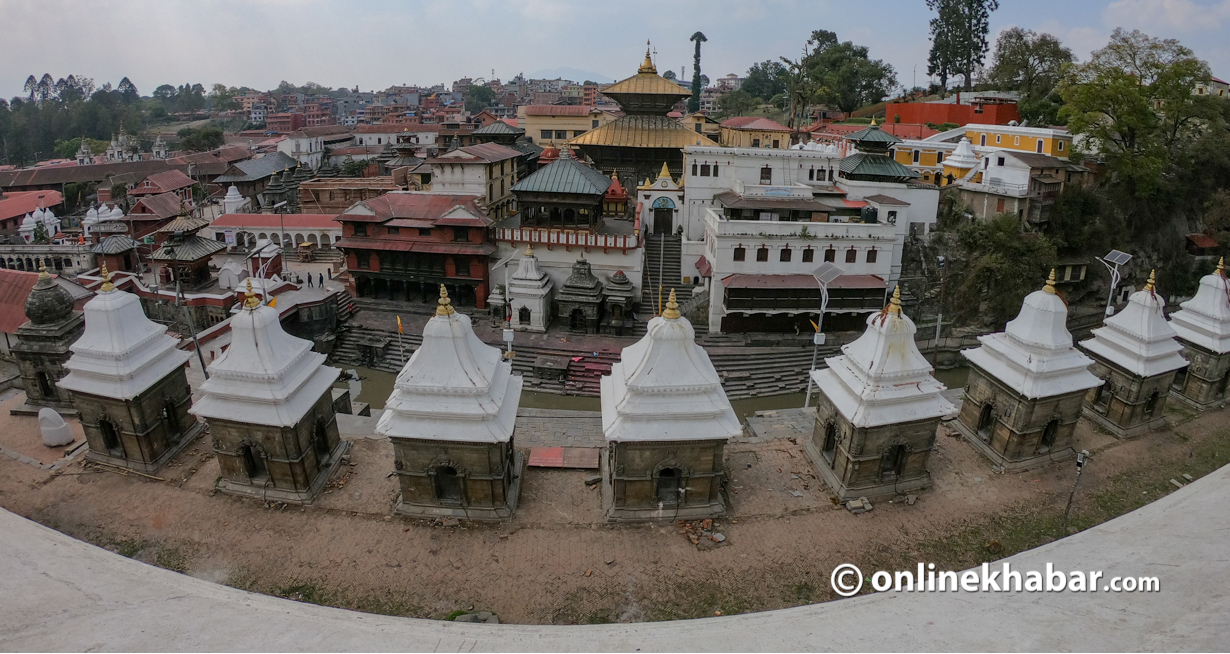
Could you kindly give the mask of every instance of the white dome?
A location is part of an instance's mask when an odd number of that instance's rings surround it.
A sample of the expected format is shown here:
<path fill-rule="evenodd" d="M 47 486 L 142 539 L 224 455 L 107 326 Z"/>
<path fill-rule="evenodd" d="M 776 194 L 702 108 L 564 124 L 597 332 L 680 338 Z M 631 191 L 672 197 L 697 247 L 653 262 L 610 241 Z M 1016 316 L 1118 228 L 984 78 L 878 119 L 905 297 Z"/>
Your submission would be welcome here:
<path fill-rule="evenodd" d="M 1199 290 L 1193 298 L 1181 304 L 1182 310 L 1171 315 L 1170 325 L 1177 333 L 1180 339 L 1220 354 L 1230 352 L 1230 283 L 1224 275 L 1224 265 L 1219 265 L 1217 272 L 1203 277 L 1200 281 Z"/>
<path fill-rule="evenodd" d="M 947 158 L 944 163 L 949 166 L 962 169 L 969 169 L 975 167 L 978 163 L 979 159 L 974 150 L 968 138 L 962 137 L 952 155 Z"/>
<path fill-rule="evenodd" d="M 1155 277 L 1152 272 L 1145 289 L 1132 294 L 1126 307 L 1119 313 L 1105 320 L 1102 327 L 1092 330 L 1093 338 L 1080 342 L 1084 349 L 1142 378 L 1154 376 L 1182 368 L 1188 363 L 1180 354 L 1183 348 L 1176 338 L 1177 334 L 1163 315 L 1164 299 L 1154 291 Z"/>
<path fill-rule="evenodd" d="M 21 226 L 26 227 L 28 226 L 32 228 L 36 222 L 34 217 L 31 213 L 27 213 L 23 219 Z"/>

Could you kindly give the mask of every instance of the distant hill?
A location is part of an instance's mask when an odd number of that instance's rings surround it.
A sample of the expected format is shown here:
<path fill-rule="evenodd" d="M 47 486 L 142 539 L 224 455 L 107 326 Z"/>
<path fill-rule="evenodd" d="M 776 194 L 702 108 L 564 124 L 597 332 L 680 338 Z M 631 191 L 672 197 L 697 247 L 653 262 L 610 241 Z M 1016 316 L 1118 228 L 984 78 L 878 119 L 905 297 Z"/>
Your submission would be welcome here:
<path fill-rule="evenodd" d="M 618 80 L 610 76 L 594 72 L 565 67 L 560 68 L 546 69 L 537 71 L 527 76 L 528 78 L 537 79 L 555 79 L 560 78 L 570 80 L 579 83 L 589 80 L 601 83 L 610 83 Z"/>

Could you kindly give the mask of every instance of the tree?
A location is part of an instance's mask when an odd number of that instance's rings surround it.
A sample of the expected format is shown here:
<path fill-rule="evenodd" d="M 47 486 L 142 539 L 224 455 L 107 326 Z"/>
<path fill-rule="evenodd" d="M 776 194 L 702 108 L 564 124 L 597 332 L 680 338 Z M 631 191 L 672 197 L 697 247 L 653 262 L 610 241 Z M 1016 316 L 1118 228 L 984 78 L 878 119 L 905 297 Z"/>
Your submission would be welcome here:
<path fill-rule="evenodd" d="M 62 159 L 74 159 L 80 148 L 82 137 L 77 137 L 66 140 L 60 140 L 56 141 L 54 151 L 54 157 Z M 95 156 L 104 152 L 110 146 L 108 141 L 92 139 L 86 138 L 91 151 Z"/>
<path fill-rule="evenodd" d="M 492 89 L 484 85 L 472 84 L 463 91 L 464 104 L 467 110 L 474 112 L 490 106 L 496 95 Z"/>
<path fill-rule="evenodd" d="M 957 236 L 957 242 L 965 254 L 962 258 L 967 262 L 965 274 L 956 278 L 961 280 L 954 296 L 968 299 L 957 304 L 957 316 L 968 322 L 983 322 L 998 326 L 1015 316 L 1020 309 L 1023 298 L 1038 287 L 1040 281 L 1045 279 L 1057 260 L 1055 247 L 1045 235 L 1037 233 L 1022 233 L 1018 217 L 1006 213 L 988 221 L 975 221 L 959 229 Z"/>
<path fill-rule="evenodd" d="M 211 86 L 210 98 L 213 109 L 221 111 L 232 109 L 234 104 L 233 99 L 238 94 L 238 90 L 234 87 L 228 87 L 224 84 L 216 83 Z"/>
<path fill-rule="evenodd" d="M 745 115 L 754 109 L 758 104 L 758 99 L 743 90 L 736 90 L 724 94 L 719 97 L 717 103 L 718 115 L 724 118 Z"/>
<path fill-rule="evenodd" d="M 127 77 L 123 77 L 116 89 L 125 103 L 130 103 L 140 98 L 137 88 Z"/>
<path fill-rule="evenodd" d="M 673 80 L 677 79 L 676 73 L 672 70 L 669 69 L 663 73 L 662 76 L 664 79 Z"/>
<path fill-rule="evenodd" d="M 185 129 L 177 132 L 181 139 L 179 147 L 192 152 L 211 150 L 222 146 L 225 142 L 223 131 L 215 127 L 206 127 L 199 129 Z"/>
<path fill-rule="evenodd" d="M 972 87 L 974 73 L 983 62 L 989 47 L 989 13 L 999 8 L 999 0 L 927 0 L 927 6 L 938 14 L 930 23 L 932 47 L 928 62 L 929 74 L 939 75 L 945 88 L 949 74 L 964 77 L 964 90 L 969 91 Z"/>
<path fill-rule="evenodd" d="M 708 41 L 702 32 L 697 31 L 691 36 L 689 40 L 695 42 L 694 55 L 693 77 L 691 87 L 692 95 L 688 102 L 688 111 L 694 113 L 700 110 L 700 99 L 701 91 L 705 84 L 702 80 L 701 69 L 701 44 Z"/>
<path fill-rule="evenodd" d="M 361 177 L 366 167 L 366 162 L 350 160 L 343 162 L 341 169 L 341 176 L 346 177 Z"/>
<path fill-rule="evenodd" d="M 1035 123 L 1052 124 L 1059 121 L 1058 110 L 1062 100 L 1055 91 L 1065 65 L 1071 64 L 1074 60 L 1073 52 L 1062 45 L 1056 37 L 1014 27 L 1001 33 L 997 41 L 987 81 L 998 89 L 1022 91 L 1022 98 L 1019 106 L 1022 117 Z"/>
<path fill-rule="evenodd" d="M 810 41 L 816 45 L 815 51 L 805 59 L 804 65 L 817 101 L 833 105 L 848 113 L 864 105 L 881 101 L 897 83 L 894 68 L 881 60 L 870 60 L 868 47 L 856 45 L 849 41 L 839 43 L 834 32 L 821 30 L 814 32 Z"/>
<path fill-rule="evenodd" d="M 35 225 L 32 236 L 33 240 L 32 239 L 33 244 L 47 244 L 50 240 L 45 223 L 41 220 L 38 220 Z"/>
<path fill-rule="evenodd" d="M 783 80 L 786 71 L 782 63 L 770 60 L 752 65 L 740 89 L 751 95 L 766 101 L 786 91 L 786 86 Z"/>
<path fill-rule="evenodd" d="M 1168 163 L 1182 141 L 1199 132 L 1205 120 L 1218 118 L 1217 98 L 1196 95 L 1192 90 L 1200 83 L 1207 83 L 1211 76 L 1207 64 L 1195 57 L 1191 50 L 1172 39 L 1155 39 L 1136 30 L 1129 32 L 1116 28 L 1107 47 L 1094 52 L 1089 62 L 1071 68 L 1059 87 L 1065 105 L 1059 115 L 1067 120 L 1069 131 L 1088 137 L 1106 157 L 1110 174 L 1124 184 L 1123 190 L 1131 194 L 1151 192 L 1157 185 Z"/>
<path fill-rule="evenodd" d="M 177 92 L 174 86 L 167 84 L 162 84 L 155 88 L 151 96 L 160 101 L 164 109 L 170 111 Z"/>

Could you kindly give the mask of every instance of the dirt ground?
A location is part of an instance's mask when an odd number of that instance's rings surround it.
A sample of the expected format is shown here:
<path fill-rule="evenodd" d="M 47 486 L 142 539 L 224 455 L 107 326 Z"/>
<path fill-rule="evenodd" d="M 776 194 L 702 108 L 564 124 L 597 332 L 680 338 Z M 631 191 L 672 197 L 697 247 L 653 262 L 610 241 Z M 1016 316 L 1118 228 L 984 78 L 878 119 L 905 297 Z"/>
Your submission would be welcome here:
<path fill-rule="evenodd" d="M 218 467 L 204 439 L 187 448 L 156 480 L 82 466 L 78 461 L 55 473 L 0 455 L 0 506 L 74 536 L 140 560 L 213 581 L 299 600 L 398 615 L 441 619 L 463 610 L 490 610 L 504 622 L 553 624 L 671 619 L 772 609 L 832 599 L 827 576 L 835 564 L 851 562 L 871 570 L 923 560 L 954 567 L 996 558 L 1055 539 L 1075 469 L 1070 459 L 1020 473 L 996 474 L 969 444 L 942 432 L 931 460 L 934 485 L 912 505 L 881 500 L 870 513 L 855 515 L 834 506 L 823 484 L 813 474 L 799 442 L 733 443 L 729 448 L 731 518 L 712 525 L 727 538 L 720 546 L 707 539 L 694 546 L 677 523 L 611 526 L 602 521 L 600 491 L 583 483 L 587 472 L 532 468 L 525 473 L 517 516 L 510 523 L 449 526 L 393 516 L 397 484 L 390 477 L 393 450 L 386 440 L 356 440 L 349 463 L 331 481 L 327 492 L 311 507 L 274 506 L 213 492 Z M 1077 445 L 1095 453 L 1081 481 L 1072 525 L 1083 529 L 1174 490 L 1169 480 L 1186 472 L 1198 477 L 1230 460 L 1230 411 L 1196 415 L 1176 409 L 1170 414 L 1179 426 L 1122 442 L 1081 423 Z M 34 418 L 12 417 L 0 406 L 0 446 L 32 451 L 42 447 Z"/>

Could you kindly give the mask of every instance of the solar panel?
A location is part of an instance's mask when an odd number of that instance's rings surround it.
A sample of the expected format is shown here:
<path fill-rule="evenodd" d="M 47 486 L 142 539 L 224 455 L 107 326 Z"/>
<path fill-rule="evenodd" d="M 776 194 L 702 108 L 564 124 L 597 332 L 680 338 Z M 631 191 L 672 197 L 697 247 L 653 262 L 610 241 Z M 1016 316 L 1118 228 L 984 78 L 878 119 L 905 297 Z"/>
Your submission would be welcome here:
<path fill-rule="evenodd" d="M 1127 253 L 1117 250 L 1113 250 L 1103 258 L 1108 262 L 1117 265 L 1121 265 L 1125 264 L 1133 258 L 1133 256 Z"/>
<path fill-rule="evenodd" d="M 830 283 L 844 273 L 843 269 L 832 263 L 826 262 L 811 272 L 820 283 L 826 285 Z"/>

